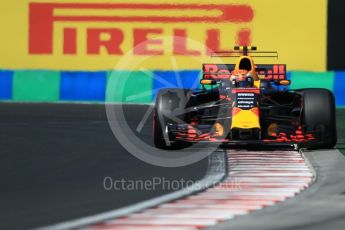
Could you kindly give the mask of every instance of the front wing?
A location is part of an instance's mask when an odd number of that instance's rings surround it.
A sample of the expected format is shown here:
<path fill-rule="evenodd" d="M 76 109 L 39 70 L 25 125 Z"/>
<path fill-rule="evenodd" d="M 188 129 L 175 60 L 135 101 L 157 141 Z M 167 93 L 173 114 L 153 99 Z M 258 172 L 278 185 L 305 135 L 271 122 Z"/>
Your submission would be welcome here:
<path fill-rule="evenodd" d="M 178 125 L 169 125 L 168 128 L 170 134 L 171 140 L 169 141 L 199 142 L 219 143 L 229 145 L 291 145 L 307 143 L 312 143 L 319 142 L 323 139 L 321 134 L 308 132 L 303 131 L 302 127 L 299 127 L 294 130 L 290 130 L 289 132 L 283 132 L 273 133 L 271 136 L 256 140 L 251 139 L 249 140 L 235 140 L 231 139 L 231 135 L 219 136 L 212 129 L 210 125 L 200 125 L 196 127 L 188 124 L 180 124 Z"/>

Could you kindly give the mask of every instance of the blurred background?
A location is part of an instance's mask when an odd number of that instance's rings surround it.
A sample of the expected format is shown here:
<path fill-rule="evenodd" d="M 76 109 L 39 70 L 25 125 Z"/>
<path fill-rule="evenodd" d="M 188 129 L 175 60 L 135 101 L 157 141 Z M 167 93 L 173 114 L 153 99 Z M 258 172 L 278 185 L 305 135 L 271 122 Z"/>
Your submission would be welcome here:
<path fill-rule="evenodd" d="M 194 82 L 199 77 L 202 63 L 213 62 L 207 49 L 218 51 L 231 50 L 234 45 L 254 45 L 263 51 L 278 51 L 280 58 L 257 59 L 256 63 L 286 63 L 292 83 L 291 88 L 320 87 L 332 90 L 336 96 L 338 106 L 345 106 L 345 71 L 345 64 L 341 55 L 345 52 L 344 33 L 340 27 L 343 16 L 344 3 L 340 0 L 294 0 L 286 1 L 264 0 L 221 0 L 214 4 L 204 0 L 193 1 L 174 0 L 167 3 L 150 0 L 135 0 L 130 4 L 120 4 L 116 1 L 105 0 L 99 3 L 92 0 L 70 1 L 66 0 L 54 1 L 42 1 L 17 0 L 0 2 L 0 27 L 3 32 L 0 38 L 1 55 L 0 60 L 0 99 L 4 101 L 53 102 L 103 102 L 108 101 L 134 103 L 151 103 L 157 90 L 166 86 L 197 87 Z M 121 80 L 123 87 L 113 98 L 106 98 L 110 75 Z M 230 63 L 235 61 L 230 58 L 222 61 Z M 120 87 L 111 85 L 112 90 Z"/>

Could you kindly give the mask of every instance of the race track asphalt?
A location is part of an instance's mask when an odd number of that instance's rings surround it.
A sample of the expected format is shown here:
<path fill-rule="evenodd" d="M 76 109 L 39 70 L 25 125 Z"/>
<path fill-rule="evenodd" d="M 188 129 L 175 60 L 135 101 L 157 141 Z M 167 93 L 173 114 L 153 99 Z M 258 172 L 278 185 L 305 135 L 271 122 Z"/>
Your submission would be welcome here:
<path fill-rule="evenodd" d="M 111 132 L 106 117 L 104 105 L 72 104 L 22 104 L 0 103 L 0 229 L 27 229 L 56 223 L 102 212 L 122 207 L 167 193 L 171 191 L 165 186 L 157 186 L 155 191 L 142 189 L 130 191 L 104 190 L 103 181 L 106 176 L 118 180 L 123 178 L 127 180 L 152 180 L 155 176 L 168 181 L 179 180 L 197 180 L 203 177 L 207 169 L 207 163 L 206 159 L 192 165 L 176 168 L 168 168 L 153 166 L 142 162 L 131 155 L 120 145 Z M 129 106 L 126 109 L 129 121 L 134 124 L 138 123 L 145 113 L 147 106 Z M 151 121 L 144 125 L 141 136 L 147 143 L 151 143 Z"/>
<path fill-rule="evenodd" d="M 336 120 L 337 118 L 337 123 L 338 141 L 337 147 L 344 155 L 345 153 L 345 108 L 341 109 L 338 109 L 337 111 L 337 115 Z"/>
<path fill-rule="evenodd" d="M 168 181 L 184 179 L 194 181 L 203 177 L 207 168 L 207 159 L 189 166 L 177 168 L 164 168 L 150 165 L 142 162 L 131 155 L 122 147 L 114 137 L 107 122 L 104 105 L 74 104 L 23 104 L 1 103 L 0 108 L 0 229 L 25 229 L 48 225 L 63 221 L 94 214 L 122 207 L 167 193 L 170 191 L 159 186 L 154 190 L 108 191 L 103 188 L 103 181 L 106 176 L 114 179 L 139 180 L 151 180 L 155 177 L 164 178 Z M 345 109 L 337 111 L 338 148 L 345 153 Z M 128 105 L 126 109 L 129 122 L 136 125 L 145 113 L 147 106 Z M 141 136 L 145 142 L 151 143 L 150 122 L 144 125 Z"/>

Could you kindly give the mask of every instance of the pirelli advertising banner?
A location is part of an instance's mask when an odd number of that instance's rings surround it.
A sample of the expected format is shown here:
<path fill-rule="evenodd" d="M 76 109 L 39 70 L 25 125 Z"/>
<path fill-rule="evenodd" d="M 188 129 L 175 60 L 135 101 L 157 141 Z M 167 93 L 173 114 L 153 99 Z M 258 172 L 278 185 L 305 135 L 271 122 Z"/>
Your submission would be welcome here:
<path fill-rule="evenodd" d="M 257 45 L 259 50 L 279 51 L 279 54 L 279 62 L 287 64 L 289 70 L 325 71 L 326 67 L 326 29 L 327 0 L 291 0 L 287 1 L 267 0 L 245 0 L 241 1 L 231 0 L 203 1 L 187 0 L 155 1 L 151 0 L 113 1 L 80 0 L 76 1 L 57 0 L 53 1 L 29 0 L 13 0 L 0 2 L 0 27 L 2 32 L 0 38 L 0 68 L 14 70 L 111 70 L 125 57 L 127 62 L 142 60 L 140 65 L 128 65 L 122 68 L 129 70 L 144 68 L 151 70 L 168 70 L 177 66 L 180 69 L 201 69 L 200 61 L 210 62 L 209 54 L 213 51 L 227 51 L 232 49 L 234 45 Z M 278 62 L 274 58 L 271 63 Z"/>

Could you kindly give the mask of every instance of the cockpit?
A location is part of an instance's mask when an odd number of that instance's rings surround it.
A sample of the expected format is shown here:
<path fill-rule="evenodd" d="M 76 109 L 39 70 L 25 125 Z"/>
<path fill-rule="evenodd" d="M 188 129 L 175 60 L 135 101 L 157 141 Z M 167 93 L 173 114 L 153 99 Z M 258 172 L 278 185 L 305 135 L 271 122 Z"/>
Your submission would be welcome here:
<path fill-rule="evenodd" d="M 252 63 L 250 59 L 245 57 L 241 59 L 238 68 L 239 66 L 239 69 L 243 70 L 247 70 L 248 72 L 252 70 Z"/>
<path fill-rule="evenodd" d="M 252 59 L 248 56 L 242 56 L 238 61 L 234 69 L 231 74 L 231 80 L 233 87 L 239 87 L 241 88 L 252 87 L 255 85 L 255 81 L 258 80 L 257 77 L 256 71 Z"/>

